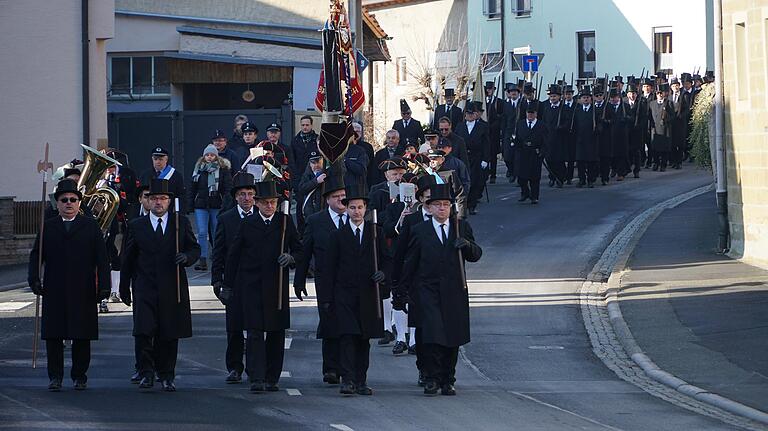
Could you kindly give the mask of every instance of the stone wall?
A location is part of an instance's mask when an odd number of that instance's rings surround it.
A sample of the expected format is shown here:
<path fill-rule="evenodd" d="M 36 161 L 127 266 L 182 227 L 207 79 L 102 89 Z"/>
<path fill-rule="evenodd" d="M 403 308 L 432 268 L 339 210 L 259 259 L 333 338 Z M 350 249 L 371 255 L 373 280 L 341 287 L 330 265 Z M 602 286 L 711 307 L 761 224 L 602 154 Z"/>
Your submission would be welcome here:
<path fill-rule="evenodd" d="M 14 220 L 13 197 L 0 197 L 0 265 L 6 265 L 24 263 L 28 261 L 29 254 L 34 243 L 35 235 L 14 235 Z"/>
<path fill-rule="evenodd" d="M 768 265 L 768 101 L 766 93 L 768 82 L 768 41 L 765 37 L 768 27 L 768 10 L 764 1 L 750 0 L 723 0 L 723 73 L 725 104 L 725 123 L 724 136 L 726 149 L 727 169 L 728 208 L 731 237 L 731 255 L 762 266 Z"/>

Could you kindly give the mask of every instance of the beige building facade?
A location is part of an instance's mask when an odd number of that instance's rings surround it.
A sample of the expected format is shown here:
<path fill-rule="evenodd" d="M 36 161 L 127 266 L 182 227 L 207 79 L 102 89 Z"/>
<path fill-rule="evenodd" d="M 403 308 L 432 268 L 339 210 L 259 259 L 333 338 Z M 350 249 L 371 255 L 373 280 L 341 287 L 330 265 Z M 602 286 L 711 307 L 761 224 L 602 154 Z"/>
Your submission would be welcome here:
<path fill-rule="evenodd" d="M 762 266 L 768 266 L 768 98 L 766 92 L 768 83 L 768 2 L 763 0 L 723 0 L 722 36 L 723 40 L 723 76 L 725 105 L 724 144 L 726 149 L 728 206 L 728 215 L 730 227 L 730 249 L 732 255 Z"/>
<path fill-rule="evenodd" d="M 43 147 L 47 141 L 50 145 L 50 159 L 56 167 L 82 155 L 81 143 L 96 147 L 98 140 L 107 138 L 106 65 L 106 41 L 114 36 L 114 2 L 110 0 L 87 1 L 73 0 L 46 1 L 42 0 L 0 0 L 0 56 L 3 60 L 0 66 L 0 92 L 3 102 L 0 106 L 0 125 L 6 154 L 0 172 L 0 196 L 13 196 L 20 201 L 40 200 L 40 177 L 36 169 L 37 162 L 43 158 Z M 88 67 L 86 80 L 83 71 L 83 40 L 87 28 L 88 51 L 87 60 Z M 82 26 L 83 4 L 87 5 L 87 27 Z M 82 89 L 87 85 L 87 97 Z M 89 119 L 83 122 L 84 114 Z"/>

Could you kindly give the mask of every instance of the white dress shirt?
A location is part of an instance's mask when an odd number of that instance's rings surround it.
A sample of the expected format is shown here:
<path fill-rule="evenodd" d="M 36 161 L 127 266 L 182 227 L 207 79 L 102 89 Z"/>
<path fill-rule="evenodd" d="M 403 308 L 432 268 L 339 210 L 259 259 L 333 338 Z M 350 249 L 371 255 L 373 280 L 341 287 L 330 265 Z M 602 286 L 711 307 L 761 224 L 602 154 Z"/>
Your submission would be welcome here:
<path fill-rule="evenodd" d="M 359 226 L 354 225 L 353 221 L 347 224 L 350 228 L 353 234 L 354 237 L 355 233 L 355 232 L 359 227 L 360 231 L 360 244 L 362 244 L 364 233 L 364 227 L 365 223 L 363 220 Z"/>
<path fill-rule="evenodd" d="M 269 220 L 270 225 L 273 220 L 274 214 L 270 217 L 265 217 L 260 211 L 259 213 L 260 217 L 261 217 L 265 224 L 267 224 L 267 220 Z"/>
<path fill-rule="evenodd" d="M 432 220 L 433 227 L 439 240 L 442 244 L 442 236 L 441 225 L 444 225 L 445 234 L 447 239 L 450 234 L 450 219 L 446 219 L 445 223 L 439 223 L 436 218 L 433 217 Z"/>
<path fill-rule="evenodd" d="M 421 211 L 423 220 L 426 221 L 431 220 L 431 214 L 427 213 L 422 206 Z"/>
<path fill-rule="evenodd" d="M 469 135 L 472 131 L 476 123 L 476 120 L 472 121 L 467 121 L 466 124 Z"/>
<path fill-rule="evenodd" d="M 246 212 L 249 212 L 251 216 L 252 215 L 253 215 L 254 210 L 252 207 L 250 211 L 246 211 L 241 207 L 238 205 L 237 207 L 240 218 L 245 218 L 246 216 Z"/>
<path fill-rule="evenodd" d="M 346 213 L 343 213 L 339 214 L 334 211 L 333 211 L 329 206 L 328 211 L 331 217 L 333 224 L 338 228 L 339 222 L 340 217 L 343 223 L 347 222 L 346 221 Z"/>
<path fill-rule="evenodd" d="M 532 129 L 537 123 L 537 119 L 533 119 L 535 120 L 526 120 L 527 127 L 530 129 Z"/>
<path fill-rule="evenodd" d="M 161 226 L 163 233 L 163 235 L 166 231 L 167 226 L 169 217 L 168 216 L 168 212 L 165 213 L 162 217 L 158 217 L 154 214 L 150 212 L 149 217 L 150 215 L 150 219 L 152 226 L 153 231 L 157 230 L 158 220 L 162 218 L 162 222 Z"/>

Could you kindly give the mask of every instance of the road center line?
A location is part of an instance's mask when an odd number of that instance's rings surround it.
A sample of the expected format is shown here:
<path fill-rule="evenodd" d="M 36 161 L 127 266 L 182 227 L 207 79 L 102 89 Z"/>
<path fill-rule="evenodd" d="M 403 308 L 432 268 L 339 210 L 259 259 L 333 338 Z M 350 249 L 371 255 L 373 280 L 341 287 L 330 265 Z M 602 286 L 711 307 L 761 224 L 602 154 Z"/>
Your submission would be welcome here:
<path fill-rule="evenodd" d="M 342 431 L 354 431 L 353 429 L 343 424 L 330 424 L 331 428 L 333 428 Z"/>
<path fill-rule="evenodd" d="M 519 392 L 513 391 L 509 392 L 520 397 L 536 403 L 556 410 L 561 412 L 566 413 L 591 423 L 605 428 L 614 431 L 621 431 L 621 429 L 602 423 L 579 414 L 562 408 L 557 406 L 537 399 L 528 395 Z"/>
<path fill-rule="evenodd" d="M 297 389 L 286 389 L 287 394 L 290 396 L 300 396 L 303 394 Z"/>

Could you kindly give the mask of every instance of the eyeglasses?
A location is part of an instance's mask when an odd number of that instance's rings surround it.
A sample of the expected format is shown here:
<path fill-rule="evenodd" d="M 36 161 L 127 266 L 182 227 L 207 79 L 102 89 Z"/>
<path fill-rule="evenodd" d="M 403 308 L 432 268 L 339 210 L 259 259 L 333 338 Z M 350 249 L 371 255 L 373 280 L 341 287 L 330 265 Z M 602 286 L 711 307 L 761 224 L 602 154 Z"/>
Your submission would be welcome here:
<path fill-rule="evenodd" d="M 170 199 L 168 196 L 162 195 L 153 195 L 149 197 L 150 200 L 157 201 L 166 201 Z"/>
<path fill-rule="evenodd" d="M 79 198 L 75 197 L 71 197 L 69 198 L 63 198 L 59 199 L 59 202 L 64 203 L 75 203 L 79 201 Z"/>

